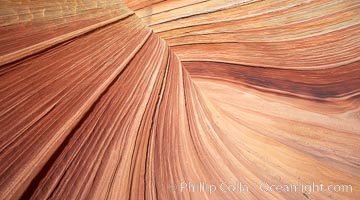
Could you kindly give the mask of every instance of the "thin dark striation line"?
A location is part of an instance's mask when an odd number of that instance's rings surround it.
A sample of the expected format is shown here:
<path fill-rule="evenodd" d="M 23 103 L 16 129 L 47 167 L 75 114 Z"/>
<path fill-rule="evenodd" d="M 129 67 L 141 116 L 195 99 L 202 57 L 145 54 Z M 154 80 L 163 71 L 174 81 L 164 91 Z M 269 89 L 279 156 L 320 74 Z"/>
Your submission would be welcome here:
<path fill-rule="evenodd" d="M 246 67 L 250 67 L 266 69 L 279 70 L 298 71 L 305 71 L 303 72 L 313 71 L 314 69 L 312 68 L 282 68 L 271 66 L 265 66 L 255 65 L 243 64 L 239 62 L 234 62 L 217 60 L 201 59 L 189 59 L 187 60 L 182 60 L 181 63 L 203 62 L 204 63 L 208 62 L 211 63 L 217 63 L 221 64 L 234 65 Z M 340 68 L 344 66 L 345 65 L 350 65 L 355 63 L 360 62 L 360 60 L 356 60 L 349 63 L 341 65 L 335 67 L 325 68 L 321 68 L 315 69 L 316 70 L 323 71 L 331 69 Z"/>
<path fill-rule="evenodd" d="M 157 34 L 171 31 L 182 29 L 197 27 L 199 27 L 203 26 L 216 24 L 230 22 L 239 20 L 241 19 L 231 19 L 233 20 L 218 21 L 207 23 L 200 24 L 188 25 L 183 26 L 175 28 L 173 28 L 156 32 Z M 184 33 L 188 33 L 190 32 L 186 32 Z M 165 37 L 164 39 L 166 39 Z"/>
<path fill-rule="evenodd" d="M 166 21 L 153 24 L 149 24 L 149 26 L 159 25 L 161 24 L 165 24 L 170 22 L 175 21 L 192 17 L 196 16 L 209 14 L 219 12 L 226 10 L 231 9 L 238 7 L 244 6 L 245 5 L 249 5 L 253 3 L 256 3 L 256 1 L 254 2 L 250 2 L 243 4 L 239 4 L 228 7 L 222 8 L 217 10 L 205 12 L 199 13 L 194 14 L 186 16 L 173 19 Z M 206 23 L 193 25 L 178 27 L 180 28 L 174 28 L 157 32 L 155 33 L 160 33 L 169 31 L 174 30 L 197 26 L 214 24 L 218 23 L 229 22 L 234 21 L 239 19 L 231 19 L 233 20 L 228 20 L 217 22 Z M 200 2 L 203 3 L 205 2 Z"/>
<path fill-rule="evenodd" d="M 208 60 L 192 59 L 193 60 L 188 60 L 180 61 L 184 64 L 190 63 L 188 64 L 195 63 L 200 63 L 198 62 L 205 63 L 214 63 L 230 65 L 235 65 L 243 67 L 252 67 L 266 69 L 286 70 L 299 71 L 308 71 L 310 70 L 293 69 L 287 69 L 272 67 L 268 67 L 257 65 L 251 65 L 236 63 L 229 62 L 225 61 L 217 60 Z M 185 64 L 184 67 L 186 68 Z"/>
<path fill-rule="evenodd" d="M 285 68 L 269 67 L 257 65 L 251 65 L 238 63 L 234 63 L 225 61 L 217 60 L 199 60 L 194 59 L 190 60 L 186 60 L 180 62 L 183 64 L 202 63 L 216 63 L 220 64 L 233 65 L 243 67 L 260 68 L 266 70 L 288 71 L 306 72 L 315 71 L 325 71 L 327 70 L 339 68 L 344 66 L 345 65 L 351 65 L 356 63 L 360 61 L 355 61 L 342 65 L 340 65 L 339 67 L 323 68 L 315 69 L 308 70 L 310 69 L 292 68 Z M 187 67 L 183 65 L 185 68 Z"/>
<path fill-rule="evenodd" d="M 178 9 L 186 7 L 191 6 L 202 3 L 207 2 L 209 1 L 207 0 L 203 1 L 190 4 L 184 5 L 185 6 L 181 6 L 174 8 L 170 8 L 172 9 L 162 11 L 157 13 L 151 13 L 150 15 L 142 16 L 141 19 L 151 16 L 153 16 L 164 13 Z M 162 2 L 157 2 L 160 3 Z M 149 7 L 148 5 L 147 7 Z"/>
<path fill-rule="evenodd" d="M 229 7 L 227 7 L 212 11 L 205 12 L 192 14 L 190 15 L 185 16 L 173 19 L 167 20 L 169 21 L 159 22 L 154 24 L 150 24 L 150 26 L 158 25 L 163 24 L 184 19 L 197 16 L 209 14 L 218 12 L 232 8 L 234 8 L 239 7 L 244 5 L 242 4 L 238 4 L 240 5 L 236 5 Z M 246 3 L 245 5 L 247 5 Z"/>
<path fill-rule="evenodd" d="M 166 1 L 167 0 L 163 0 L 155 3 L 151 3 L 153 4 L 147 5 L 133 10 L 136 11 L 137 11 L 144 8 L 149 7 L 153 5 L 159 4 Z"/>
<path fill-rule="evenodd" d="M 171 47 L 179 47 L 184 46 L 199 45 L 211 45 L 215 44 L 213 45 L 220 44 L 236 44 L 251 43 L 265 43 L 263 42 L 239 42 L 234 41 L 230 42 L 197 42 L 191 43 L 181 44 L 171 45 Z"/>

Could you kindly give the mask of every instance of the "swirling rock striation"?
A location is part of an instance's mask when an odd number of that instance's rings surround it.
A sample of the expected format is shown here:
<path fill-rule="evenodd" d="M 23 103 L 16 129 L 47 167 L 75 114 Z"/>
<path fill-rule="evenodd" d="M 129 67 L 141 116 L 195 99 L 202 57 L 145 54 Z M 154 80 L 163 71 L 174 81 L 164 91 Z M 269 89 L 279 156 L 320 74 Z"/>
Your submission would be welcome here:
<path fill-rule="evenodd" d="M 360 195 L 360 146 L 360 45 L 360 5 L 358 1 L 288 1 L 229 0 L 219 1 L 193 0 L 146 1 L 142 0 L 106 1 L 1 1 L 0 37 L 0 199 L 358 199 Z M 223 192 L 219 183 L 233 184 L 237 182 L 250 185 L 259 185 L 264 182 L 279 185 L 305 183 L 352 185 L 352 192 L 265 192 L 253 187 L 249 192 Z M 215 192 L 180 187 L 184 183 L 196 185 L 200 183 L 219 184 Z"/>

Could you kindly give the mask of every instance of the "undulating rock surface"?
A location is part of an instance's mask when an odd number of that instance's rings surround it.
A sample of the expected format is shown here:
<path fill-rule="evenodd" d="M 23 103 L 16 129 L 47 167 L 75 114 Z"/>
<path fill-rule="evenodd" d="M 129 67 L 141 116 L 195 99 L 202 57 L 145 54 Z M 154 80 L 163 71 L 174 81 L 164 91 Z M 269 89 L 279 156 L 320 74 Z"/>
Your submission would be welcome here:
<path fill-rule="evenodd" d="M 116 0 L 28 1 L 3 0 L 0 6 L 0 199 L 341 199 L 360 199 L 360 2 L 356 0 L 173 0 Z"/>

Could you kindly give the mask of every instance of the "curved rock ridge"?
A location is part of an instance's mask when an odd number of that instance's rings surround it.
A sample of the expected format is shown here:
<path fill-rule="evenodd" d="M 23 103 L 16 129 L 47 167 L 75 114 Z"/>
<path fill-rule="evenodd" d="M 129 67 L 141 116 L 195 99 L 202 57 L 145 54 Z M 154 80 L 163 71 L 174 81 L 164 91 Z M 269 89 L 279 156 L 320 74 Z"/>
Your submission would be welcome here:
<path fill-rule="evenodd" d="M 360 5 L 358 1 L 332 1 L 326 0 L 312 1 L 306 0 L 292 1 L 288 0 L 270 1 L 249 0 L 201 1 L 192 0 L 184 1 L 165 1 L 141 8 L 133 7 L 140 18 L 145 22 L 169 44 L 182 61 L 200 61 L 221 62 L 262 67 L 289 69 L 326 69 L 360 61 L 359 41 L 360 21 Z"/>
<path fill-rule="evenodd" d="M 75 0 L 64 3 L 63 1 L 39 1 L 35 2 L 27 1 L 5 1 L 1 2 L 0 30 L 0 65 L 6 64 L 36 53 L 52 46 L 68 40 L 74 37 L 95 29 L 134 13 L 119 1 L 106 1 L 102 0 L 92 1 L 79 1 Z"/>
<path fill-rule="evenodd" d="M 7 199 L 360 199 L 360 193 L 360 47 L 360 3 L 355 0 L 334 1 L 326 0 L 277 1 L 243 0 L 174 0 L 48 1 L 10 1 L 0 2 L 0 199 Z"/>

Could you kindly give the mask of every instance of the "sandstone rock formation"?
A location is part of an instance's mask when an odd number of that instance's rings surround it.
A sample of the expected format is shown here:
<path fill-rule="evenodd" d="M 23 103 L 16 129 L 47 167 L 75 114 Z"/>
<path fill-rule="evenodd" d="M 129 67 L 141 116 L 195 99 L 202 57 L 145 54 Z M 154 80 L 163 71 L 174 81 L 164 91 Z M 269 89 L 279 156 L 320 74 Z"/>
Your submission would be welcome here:
<path fill-rule="evenodd" d="M 360 199 L 360 3 L 356 0 L 331 1 L 291 0 L 157 0 L 35 1 L 0 1 L 0 199 Z M 266 191 L 264 183 L 276 186 L 303 184 L 324 184 L 325 189 L 351 187 L 350 191 Z M 240 183 L 249 187 L 249 191 L 239 191 Z M 216 190 L 209 192 L 211 186 L 216 186 Z"/>

